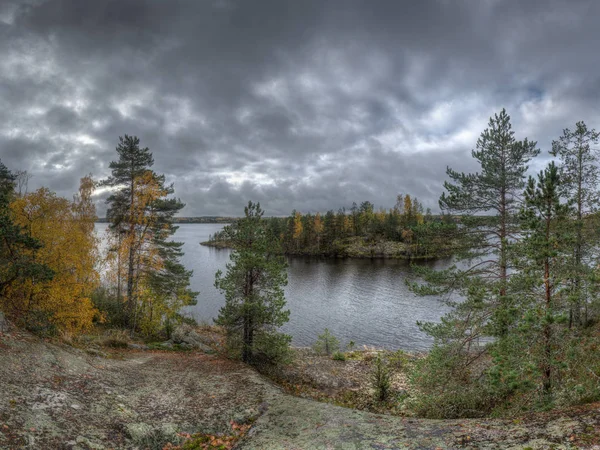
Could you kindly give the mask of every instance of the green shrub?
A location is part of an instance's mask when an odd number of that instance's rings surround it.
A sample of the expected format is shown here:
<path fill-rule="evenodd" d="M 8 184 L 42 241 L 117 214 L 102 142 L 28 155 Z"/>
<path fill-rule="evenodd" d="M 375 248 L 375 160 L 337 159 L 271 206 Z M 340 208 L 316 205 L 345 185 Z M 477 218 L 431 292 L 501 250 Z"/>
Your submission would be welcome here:
<path fill-rule="evenodd" d="M 288 363 L 291 359 L 291 352 L 290 348 L 291 336 L 277 332 L 263 332 L 255 334 L 253 357 L 252 356 L 252 365 L 270 365 L 274 366 Z"/>
<path fill-rule="evenodd" d="M 112 291 L 106 287 L 101 287 L 92 292 L 91 299 L 94 307 L 98 309 L 102 314 L 107 324 L 112 327 L 127 327 L 127 319 L 124 300 L 118 300 Z"/>
<path fill-rule="evenodd" d="M 411 386 L 416 394 L 411 398 L 410 407 L 418 416 L 439 419 L 449 419 L 475 417 L 482 417 L 490 414 L 496 403 L 496 398 L 481 378 L 473 378 L 465 355 L 456 348 L 451 346 L 434 346 L 426 357 L 416 361 L 409 373 L 409 379 Z"/>
<path fill-rule="evenodd" d="M 52 322 L 53 314 L 49 312 L 40 310 L 31 310 L 24 316 L 17 321 L 17 325 L 38 336 L 43 337 L 54 337 L 58 335 L 58 327 Z"/>
<path fill-rule="evenodd" d="M 313 346 L 314 350 L 319 354 L 324 354 L 329 356 L 333 353 L 338 352 L 340 347 L 339 340 L 335 336 L 331 334 L 329 330 L 326 327 L 323 333 L 317 337 L 317 340 Z"/>
<path fill-rule="evenodd" d="M 188 352 L 192 351 L 192 347 L 180 344 L 172 344 L 168 342 L 150 342 L 146 344 L 149 350 L 157 350 L 177 352 Z"/>
<path fill-rule="evenodd" d="M 333 360 L 342 361 L 346 361 L 346 357 L 344 353 L 339 351 L 337 351 L 333 353 L 332 358 Z"/>
<path fill-rule="evenodd" d="M 386 401 L 389 397 L 391 388 L 390 377 L 390 372 L 386 362 L 379 354 L 374 361 L 373 369 L 371 377 L 373 387 L 375 391 L 375 398 L 379 401 Z"/>
<path fill-rule="evenodd" d="M 401 350 L 397 350 L 388 356 L 388 361 L 391 367 L 393 367 L 396 369 L 402 369 L 407 366 L 411 359 L 410 355 L 405 352 Z"/>

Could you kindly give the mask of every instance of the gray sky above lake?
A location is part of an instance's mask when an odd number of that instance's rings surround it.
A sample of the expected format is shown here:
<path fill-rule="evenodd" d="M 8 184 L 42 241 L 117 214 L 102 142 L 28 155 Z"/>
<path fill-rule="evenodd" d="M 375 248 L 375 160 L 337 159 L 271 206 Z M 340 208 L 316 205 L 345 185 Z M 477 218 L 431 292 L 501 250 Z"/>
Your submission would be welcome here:
<path fill-rule="evenodd" d="M 79 178 L 90 172 L 98 179 L 108 175 L 108 163 L 117 156 L 115 150 L 119 135 L 137 135 L 156 157 L 154 169 L 175 183 L 176 194 L 187 204 L 181 215 L 239 215 L 248 200 L 260 201 L 268 215 L 288 215 L 293 208 L 305 212 L 325 211 L 369 199 L 377 206 L 393 206 L 397 193 L 411 193 L 436 210 L 447 165 L 464 172 L 477 169 L 469 155 L 490 116 L 504 107 L 511 116 L 517 137 L 537 140 L 543 156 L 532 165 L 534 171 L 544 166 L 552 140 L 580 120 L 600 129 L 600 2 L 593 0 L 464 0 L 386 0 L 238 0 L 146 0 L 0 0 L 0 158 L 11 170 L 24 169 L 34 175 L 29 188 L 44 185 L 69 198 L 77 189 Z"/>

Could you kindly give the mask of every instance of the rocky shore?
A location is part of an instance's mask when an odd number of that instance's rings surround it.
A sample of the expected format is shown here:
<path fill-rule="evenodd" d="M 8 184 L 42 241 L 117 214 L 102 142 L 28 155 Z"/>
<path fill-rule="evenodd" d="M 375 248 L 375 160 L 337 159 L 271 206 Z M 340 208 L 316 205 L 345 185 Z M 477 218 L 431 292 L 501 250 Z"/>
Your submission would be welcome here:
<path fill-rule="evenodd" d="M 47 342 L 23 332 L 13 330 L 0 334 L 0 449 L 154 449 L 173 448 L 192 443 L 198 448 L 283 449 L 458 449 L 548 449 L 600 448 L 600 404 L 592 404 L 568 410 L 505 420 L 467 420 L 437 421 L 377 414 L 337 406 L 291 395 L 246 365 L 194 348 L 181 351 L 109 347 L 96 354 L 59 342 Z M 203 442 L 215 442 L 223 447 L 199 446 Z"/>

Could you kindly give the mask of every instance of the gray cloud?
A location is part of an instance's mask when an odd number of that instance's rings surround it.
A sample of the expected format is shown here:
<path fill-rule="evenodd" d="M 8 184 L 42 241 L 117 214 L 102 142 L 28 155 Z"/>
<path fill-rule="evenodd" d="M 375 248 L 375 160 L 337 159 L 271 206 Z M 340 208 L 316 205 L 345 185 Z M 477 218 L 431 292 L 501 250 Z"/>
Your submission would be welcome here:
<path fill-rule="evenodd" d="M 600 62 L 597 55 L 599 3 L 592 0 L 551 1 L 473 0 L 462 2 L 431 0 L 412 2 L 352 0 L 262 1 L 109 0 L 90 2 L 75 0 L 3 0 L 0 4 L 0 158 L 12 169 L 25 169 L 33 173 L 32 187 L 45 185 L 68 197 L 75 191 L 80 177 L 91 172 L 96 178 L 106 177 L 119 135 L 134 134 L 155 153 L 155 169 L 175 183 L 176 193 L 187 205 L 183 215 L 239 215 L 248 199 L 260 201 L 268 214 L 285 215 L 292 211 L 325 211 L 368 199 L 379 206 L 391 206 L 398 192 L 410 192 L 435 209 L 447 166 L 467 171 L 476 169 L 469 154 L 490 115 L 506 106 L 518 136 L 538 140 L 544 155 L 532 165 L 532 171 L 545 164 L 551 141 L 580 119 L 599 128 Z"/>

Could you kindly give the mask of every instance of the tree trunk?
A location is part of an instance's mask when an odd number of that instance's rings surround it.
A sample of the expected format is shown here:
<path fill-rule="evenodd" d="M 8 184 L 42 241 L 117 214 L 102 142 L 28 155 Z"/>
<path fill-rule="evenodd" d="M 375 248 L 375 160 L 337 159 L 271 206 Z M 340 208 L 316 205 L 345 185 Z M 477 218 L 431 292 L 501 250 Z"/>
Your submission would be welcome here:
<path fill-rule="evenodd" d="M 548 213 L 546 219 L 546 254 L 544 260 L 544 274 L 545 296 L 545 321 L 543 330 L 544 346 L 544 358 L 542 370 L 543 374 L 543 390 L 545 395 L 551 394 L 552 384 L 551 380 L 552 372 L 551 328 L 551 324 L 547 321 L 548 317 L 551 313 L 552 304 L 550 276 L 550 247 L 549 243 L 550 235 L 551 213 L 551 205 L 548 205 Z"/>
<path fill-rule="evenodd" d="M 128 265 L 127 288 L 127 299 L 128 321 L 132 322 L 131 321 L 135 309 L 134 286 L 134 264 L 135 254 L 133 242 L 131 242 L 129 249 Z M 133 237 L 135 232 L 135 227 L 132 223 L 129 232 L 133 241 Z"/>
<path fill-rule="evenodd" d="M 506 309 L 506 295 L 507 273 L 507 216 L 508 212 L 507 203 L 507 188 L 504 175 L 505 169 L 505 159 L 503 154 L 502 162 L 503 184 L 500 191 L 500 224 L 499 237 L 500 241 L 499 270 L 500 289 L 499 290 L 499 305 L 501 310 Z M 500 336 L 505 336 L 508 332 L 508 321 L 505 315 L 502 315 L 499 332 Z"/>
<path fill-rule="evenodd" d="M 127 282 L 127 320 L 131 326 L 133 322 L 133 318 L 135 310 L 134 285 L 134 236 L 135 232 L 134 213 L 134 208 L 135 194 L 134 190 L 135 186 L 134 167 L 133 160 L 132 162 L 132 167 L 130 185 L 130 196 L 129 239 L 128 271 Z"/>
<path fill-rule="evenodd" d="M 251 362 L 253 353 L 253 323 L 252 316 L 253 312 L 248 308 L 253 294 L 253 270 L 251 269 L 246 272 L 245 276 L 244 297 L 244 301 L 246 305 L 244 316 L 243 344 L 242 355 L 242 360 L 247 363 Z"/>
<path fill-rule="evenodd" d="M 574 311 L 573 316 L 573 321 L 576 326 L 580 326 L 582 324 L 581 317 L 581 281 L 580 268 L 582 257 L 582 244 L 583 238 L 582 231 L 583 223 L 582 219 L 583 213 L 583 191 L 582 187 L 583 165 L 583 158 L 581 146 L 580 145 L 578 155 L 578 166 L 577 207 L 577 228 L 575 252 L 575 278 L 574 283 L 575 297 L 575 301 L 572 307 Z"/>

